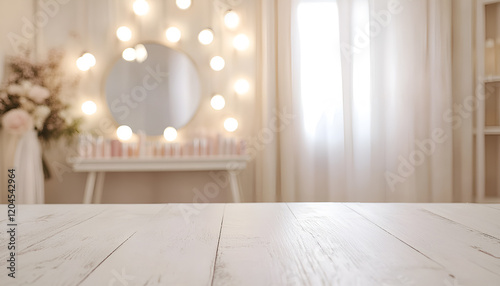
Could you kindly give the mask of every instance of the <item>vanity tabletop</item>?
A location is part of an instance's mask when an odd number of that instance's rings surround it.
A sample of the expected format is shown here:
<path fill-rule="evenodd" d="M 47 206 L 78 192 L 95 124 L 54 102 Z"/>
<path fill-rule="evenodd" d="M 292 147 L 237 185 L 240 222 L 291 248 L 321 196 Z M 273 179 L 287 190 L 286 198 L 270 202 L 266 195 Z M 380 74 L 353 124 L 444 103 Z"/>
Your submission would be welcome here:
<path fill-rule="evenodd" d="M 447 286 L 470 285 L 500 285 L 500 205 L 486 204 L 301 203 L 251 203 L 245 204 L 168 204 L 124 205 L 15 205 L 15 215 L 8 216 L 8 206 L 0 205 L 2 232 L 0 238 L 0 285 L 267 285 L 440 285 Z"/>

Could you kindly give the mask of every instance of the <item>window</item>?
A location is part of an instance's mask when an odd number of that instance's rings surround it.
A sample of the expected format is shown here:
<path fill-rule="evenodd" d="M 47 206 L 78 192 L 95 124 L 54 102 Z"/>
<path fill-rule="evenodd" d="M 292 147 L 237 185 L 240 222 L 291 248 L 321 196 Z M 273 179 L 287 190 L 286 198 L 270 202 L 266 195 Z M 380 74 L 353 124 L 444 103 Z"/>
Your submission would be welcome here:
<path fill-rule="evenodd" d="M 350 108 L 353 127 L 359 126 L 353 129 L 357 134 L 369 140 L 370 134 L 370 42 L 370 36 L 365 27 L 370 21 L 368 0 L 353 0 L 352 5 L 352 15 L 342 15 L 344 19 L 339 19 L 339 10 L 336 1 L 315 0 L 303 0 L 297 7 L 297 38 L 293 45 L 298 51 L 298 61 L 301 101 L 304 120 L 304 128 L 309 135 L 314 136 L 315 130 L 321 120 L 335 121 L 344 120 L 344 108 Z M 361 47 L 352 47 L 353 53 L 342 53 L 341 43 L 341 24 L 344 20 L 343 29 L 351 29 L 349 34 L 351 38 L 342 45 L 350 45 L 357 41 L 353 40 L 362 33 L 368 44 Z M 343 81 L 352 84 L 349 106 L 344 105 Z M 342 69 L 342 64 L 347 65 L 352 68 L 351 73 L 343 76 Z"/>

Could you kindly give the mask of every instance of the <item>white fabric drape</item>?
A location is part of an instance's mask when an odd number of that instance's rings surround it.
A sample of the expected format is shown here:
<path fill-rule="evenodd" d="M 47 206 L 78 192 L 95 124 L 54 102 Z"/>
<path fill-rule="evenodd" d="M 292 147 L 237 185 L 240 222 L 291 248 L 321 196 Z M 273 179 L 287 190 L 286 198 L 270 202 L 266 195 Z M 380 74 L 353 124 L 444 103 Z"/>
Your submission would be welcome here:
<path fill-rule="evenodd" d="M 258 201 L 392 201 L 417 202 L 449 202 L 453 196 L 453 131 L 451 122 L 444 116 L 452 107 L 452 42 L 452 1 L 412 1 L 400 0 L 397 8 L 389 6 L 395 1 L 383 0 L 298 0 L 292 1 L 262 1 L 262 108 L 261 127 L 266 128 L 276 114 L 285 111 L 293 115 L 293 121 L 278 120 L 281 124 L 275 140 L 266 145 L 257 161 L 257 189 L 256 197 Z M 340 50 L 331 51 L 337 54 L 341 83 L 331 83 L 334 91 L 317 104 L 318 113 L 312 116 L 305 111 L 314 95 L 302 93 L 301 85 L 301 59 L 300 28 L 297 24 L 297 8 L 300 3 L 330 2 L 335 4 L 338 32 L 323 37 L 334 37 Z M 379 23 L 369 30 L 369 45 L 360 44 L 358 33 L 371 23 Z M 318 80 L 329 80 L 318 74 Z"/>
<path fill-rule="evenodd" d="M 43 169 L 41 159 L 41 147 L 35 130 L 30 130 L 25 133 L 18 142 L 14 157 L 14 165 L 16 177 L 16 203 L 21 204 L 40 204 L 44 203 L 44 180 Z"/>

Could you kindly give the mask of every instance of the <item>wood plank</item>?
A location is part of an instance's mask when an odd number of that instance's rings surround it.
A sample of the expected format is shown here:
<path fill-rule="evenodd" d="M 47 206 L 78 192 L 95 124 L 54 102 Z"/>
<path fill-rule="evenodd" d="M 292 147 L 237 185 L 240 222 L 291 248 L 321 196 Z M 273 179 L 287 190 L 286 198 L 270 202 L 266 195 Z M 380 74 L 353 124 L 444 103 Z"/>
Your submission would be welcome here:
<path fill-rule="evenodd" d="M 500 210 L 500 204 L 482 204 L 482 206 L 486 206 L 492 208 Z"/>
<path fill-rule="evenodd" d="M 500 81 L 500 76 L 487 76 L 486 78 L 485 76 L 484 82 L 487 83 L 499 83 Z M 493 2 L 492 0 L 491 2 Z"/>
<path fill-rule="evenodd" d="M 155 157 L 147 158 L 69 158 L 68 160 L 75 172 L 139 172 L 162 171 L 204 171 L 229 170 L 241 170 L 246 168 L 249 157 L 248 155 L 217 155 L 213 156 L 207 156 L 203 157 L 197 156 L 190 157 L 188 156 L 176 158 L 177 157 L 159 158 Z"/>
<path fill-rule="evenodd" d="M 443 267 L 415 250 L 366 219 L 342 204 L 332 203 L 321 203 L 307 204 L 289 204 L 290 208 L 305 231 L 307 231 L 317 243 L 320 249 L 328 254 L 329 259 L 334 263 L 335 275 L 334 280 L 329 281 L 329 285 L 348 285 L 352 284 L 361 285 L 444 285 L 444 281 L 452 281 L 452 277 Z"/>
<path fill-rule="evenodd" d="M 10 281 L 15 285 L 75 285 L 85 277 L 123 243 L 128 239 L 147 221 L 161 209 L 162 205 L 98 205 L 105 211 L 72 227 L 59 232 L 50 238 L 24 248 L 22 232 L 19 238 L 20 249 L 17 255 L 20 264 L 17 278 Z M 82 206 L 74 206 L 75 211 L 85 208 Z M 45 205 L 46 210 L 55 206 Z"/>
<path fill-rule="evenodd" d="M 479 204 L 423 204 L 422 208 L 442 217 L 463 225 L 469 228 L 500 239 L 500 209 L 489 208 Z"/>
<path fill-rule="evenodd" d="M 101 213 L 105 210 L 101 207 L 93 205 L 75 207 L 75 205 L 57 205 L 56 207 L 48 205 L 20 205 L 16 207 L 16 222 L 18 223 L 17 232 L 18 240 L 22 242 L 23 249 L 33 246 L 38 243 L 54 236 L 60 232 L 77 225 Z M 7 252 L 0 252 L 0 260 L 2 261 L 8 256 Z M 7 214 L 7 207 L 3 204 L 0 209 L 2 214 Z M 0 236 L 0 245 L 5 245 L 5 240 L 8 237 Z M 7 224 L 6 220 L 2 222 L 2 224 Z"/>
<path fill-rule="evenodd" d="M 162 205 L 19 205 L 18 268 L 18 278 L 6 281 L 13 285 L 285 285 L 496 285 L 500 279 L 500 240 L 498 236 L 500 225 L 500 205 L 456 204 L 363 204 L 306 203 L 302 204 L 229 204 L 225 206 L 220 204 L 198 205 L 199 211 L 184 204 Z M 6 268 L 1 271 L 0 286 L 5 284 Z M 0 236 L 0 245 L 5 245 L 6 236 Z M 6 214 L 6 205 L 0 205 L 0 211 Z M 0 251 L 0 257 L 5 257 L 7 251 Z M 188 218 L 189 210 L 196 212 Z"/>
<path fill-rule="evenodd" d="M 445 218 L 438 216 L 423 208 L 422 204 L 349 204 L 348 207 L 354 210 L 424 255 L 445 267 L 457 279 L 450 285 L 497 285 L 500 280 L 500 256 L 499 239 L 469 228 Z"/>
<path fill-rule="evenodd" d="M 309 235 L 304 232 L 291 212 L 285 204 L 228 204 L 226 207 L 215 267 L 213 285 L 325 285 L 328 280 L 328 274 L 333 270 L 328 263 L 320 264 L 320 262 L 328 261 L 328 257 L 322 252 L 315 253 L 311 250 L 318 245 Z"/>
<path fill-rule="evenodd" d="M 211 283 L 224 208 L 223 204 L 196 205 L 176 204 L 170 204 L 154 217 L 145 227 L 140 230 L 109 257 L 86 278 L 81 285 L 107 285 L 119 277 L 126 276 L 126 285 L 207 285 Z M 184 219 L 193 209 L 196 213 Z"/>
<path fill-rule="evenodd" d="M 485 127 L 484 131 L 485 135 L 500 135 L 500 126 L 489 126 Z"/>
<path fill-rule="evenodd" d="M 443 267 L 417 252 L 361 216 L 340 204 L 316 204 L 289 204 L 290 208 L 283 204 L 248 204 L 228 205 L 225 214 L 215 271 L 214 285 L 401 285 L 408 282 L 417 285 L 429 285 L 443 282 L 450 278 L 449 273 Z"/>

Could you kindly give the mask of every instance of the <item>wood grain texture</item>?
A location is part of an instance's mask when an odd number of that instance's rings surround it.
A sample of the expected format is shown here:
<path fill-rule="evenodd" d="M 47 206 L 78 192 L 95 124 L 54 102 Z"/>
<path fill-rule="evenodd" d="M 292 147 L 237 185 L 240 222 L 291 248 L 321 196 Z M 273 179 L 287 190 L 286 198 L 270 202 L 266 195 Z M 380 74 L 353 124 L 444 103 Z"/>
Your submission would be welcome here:
<path fill-rule="evenodd" d="M 431 212 L 424 208 L 425 205 L 415 204 L 350 204 L 349 207 L 405 243 L 431 260 L 445 267 L 454 277 L 453 281 L 446 281 L 452 285 L 498 285 L 500 278 L 500 239 L 486 234 Z M 469 208 L 469 213 L 472 217 L 479 211 L 480 205 Z"/>
<path fill-rule="evenodd" d="M 16 279 L 8 278 L 6 268 L 2 263 L 0 285 L 282 285 L 383 285 L 435 285 L 454 286 L 477 285 L 500 285 L 500 205 L 456 204 L 361 204 L 339 203 L 269 203 L 265 204 L 198 204 L 121 205 L 18 205 L 17 268 Z M 6 246 L 7 236 L 0 235 L 0 258 L 4 261 L 8 256 Z M 0 212 L 6 214 L 6 205 L 0 205 Z"/>
<path fill-rule="evenodd" d="M 17 233 L 18 240 L 22 242 L 22 248 L 19 254 L 41 242 L 55 236 L 59 233 L 70 228 L 74 227 L 87 220 L 105 211 L 105 209 L 92 206 L 75 208 L 73 205 L 59 205 L 54 208 L 48 208 L 43 205 L 22 205 L 17 207 L 16 220 L 19 225 Z M 4 261 L 7 256 L 7 252 L 0 252 L 0 261 Z M 5 244 L 0 239 L 0 246 Z M 7 238 L 2 236 L 2 239 Z"/>
<path fill-rule="evenodd" d="M 104 205 L 100 208 L 81 206 L 72 206 L 75 212 L 81 209 L 86 210 L 92 215 L 90 219 L 78 218 L 76 226 L 65 229 L 46 239 L 32 245 L 25 245 L 23 235 L 24 224 L 19 224 L 18 253 L 18 267 L 17 278 L 4 281 L 11 285 L 76 285 L 90 273 L 118 247 L 123 243 L 146 221 L 150 219 L 151 214 L 157 213 L 162 205 L 150 205 L 146 207 L 138 205 L 124 205 L 108 206 Z M 56 218 L 49 220 L 46 226 L 47 231 L 53 233 L 55 229 L 60 229 Z M 1 279 L 8 279 L 5 272 Z M 29 207 L 20 205 L 20 209 Z M 43 206 L 48 211 L 50 206 Z M 51 207 L 57 209 L 57 205 Z M 37 237 L 31 237 L 33 241 Z M 42 215 L 39 211 L 37 215 Z"/>
<path fill-rule="evenodd" d="M 475 204 L 427 204 L 422 206 L 425 209 L 437 215 L 483 233 L 500 239 L 500 209 L 496 209 Z"/>
<path fill-rule="evenodd" d="M 115 280 L 118 286 L 120 276 L 127 276 L 126 282 L 132 285 L 207 285 L 211 283 L 224 207 L 224 204 L 200 205 L 184 205 L 172 204 L 165 207 L 121 247 L 117 250 L 83 281 L 82 285 L 106 285 Z M 196 211 L 193 215 L 189 216 L 190 211 Z"/>
<path fill-rule="evenodd" d="M 451 277 L 449 272 L 442 266 L 424 256 L 357 213 L 341 204 L 329 203 L 318 203 L 316 204 L 289 204 L 290 208 L 296 217 L 303 229 L 307 231 L 316 242 L 320 250 L 326 253 L 329 260 L 335 270 L 334 274 L 330 279 L 328 285 L 403 285 L 407 284 L 422 285 L 430 285 L 435 281 L 444 281 Z"/>
<path fill-rule="evenodd" d="M 312 250 L 318 249 L 316 242 L 302 228 L 286 204 L 230 204 L 226 207 L 217 256 L 213 285 L 322 285 L 326 284 L 332 271 L 328 264 L 328 257 L 324 252 Z"/>
<path fill-rule="evenodd" d="M 487 205 L 483 205 L 491 208 L 499 209 L 500 211 L 500 204 L 485 204 Z"/>

